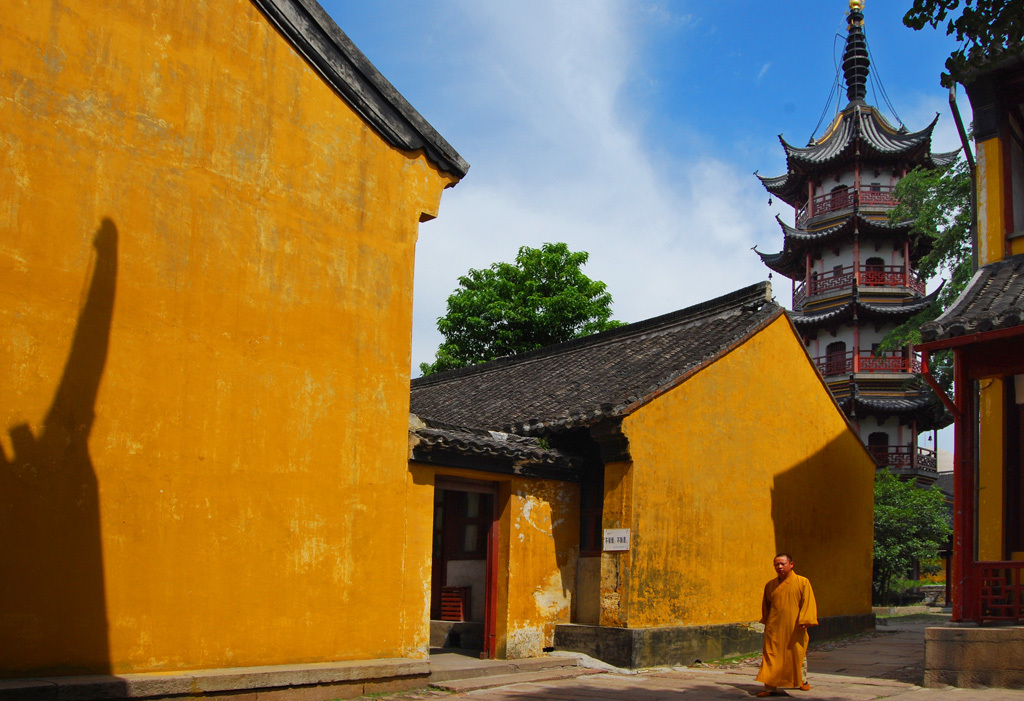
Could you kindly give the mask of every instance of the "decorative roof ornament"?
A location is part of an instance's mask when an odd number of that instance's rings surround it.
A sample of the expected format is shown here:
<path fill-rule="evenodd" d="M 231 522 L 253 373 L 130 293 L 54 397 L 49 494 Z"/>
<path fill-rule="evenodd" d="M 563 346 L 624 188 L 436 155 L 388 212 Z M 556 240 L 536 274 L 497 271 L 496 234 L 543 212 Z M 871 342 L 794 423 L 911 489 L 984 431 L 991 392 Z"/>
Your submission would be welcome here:
<path fill-rule="evenodd" d="M 863 102 L 866 96 L 870 62 L 863 27 L 863 0 L 851 0 L 848 18 L 848 33 L 843 60 L 843 69 L 847 87 L 847 96 L 851 103 L 859 101 Z"/>

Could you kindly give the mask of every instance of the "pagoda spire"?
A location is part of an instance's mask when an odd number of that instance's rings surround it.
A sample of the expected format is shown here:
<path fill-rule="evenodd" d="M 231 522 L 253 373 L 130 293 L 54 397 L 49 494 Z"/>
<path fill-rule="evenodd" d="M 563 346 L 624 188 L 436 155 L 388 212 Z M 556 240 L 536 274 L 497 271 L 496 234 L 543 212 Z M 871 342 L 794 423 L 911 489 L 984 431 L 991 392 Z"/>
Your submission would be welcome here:
<path fill-rule="evenodd" d="M 858 101 L 863 102 L 866 96 L 866 90 L 870 64 L 863 27 L 863 0 L 850 0 L 850 10 L 848 16 L 848 34 L 843 59 L 843 67 L 847 88 L 847 95 L 851 103 Z"/>

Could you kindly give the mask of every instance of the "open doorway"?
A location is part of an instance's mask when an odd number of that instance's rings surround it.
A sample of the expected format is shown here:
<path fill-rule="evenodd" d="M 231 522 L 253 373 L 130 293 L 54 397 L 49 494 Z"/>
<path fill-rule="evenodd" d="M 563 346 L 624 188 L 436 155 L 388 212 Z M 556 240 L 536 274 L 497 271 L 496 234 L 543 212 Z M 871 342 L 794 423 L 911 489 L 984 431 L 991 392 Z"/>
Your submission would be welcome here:
<path fill-rule="evenodd" d="M 430 617 L 431 621 L 431 649 L 458 650 L 483 657 L 494 658 L 495 598 L 494 594 L 498 528 L 495 522 L 496 487 L 493 483 L 477 482 L 438 478 L 435 483 L 434 500 Z"/>

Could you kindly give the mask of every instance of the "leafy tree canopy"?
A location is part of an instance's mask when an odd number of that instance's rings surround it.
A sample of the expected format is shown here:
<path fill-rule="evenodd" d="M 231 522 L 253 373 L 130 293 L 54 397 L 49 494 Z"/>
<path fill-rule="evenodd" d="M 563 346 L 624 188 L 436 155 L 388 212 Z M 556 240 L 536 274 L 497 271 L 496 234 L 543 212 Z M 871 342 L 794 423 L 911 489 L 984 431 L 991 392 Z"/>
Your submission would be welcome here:
<path fill-rule="evenodd" d="M 894 195 L 899 204 L 890 211 L 890 221 L 894 223 L 913 221 L 912 236 L 931 239 L 931 251 L 918 261 L 919 276 L 926 280 L 940 275 L 947 278 L 936 303 L 911 318 L 888 334 L 881 345 L 882 351 L 899 349 L 909 344 L 917 345 L 921 342 L 920 325 L 936 318 L 953 303 L 969 282 L 972 274 L 971 221 L 970 198 L 971 189 L 969 169 L 962 157 L 946 169 L 929 170 L 914 169 L 897 184 Z M 947 353 L 934 356 L 931 371 L 950 393 L 952 385 L 951 359 Z"/>
<path fill-rule="evenodd" d="M 913 0 L 913 4 L 902 20 L 906 26 L 916 30 L 922 29 L 926 24 L 934 28 L 946 21 L 946 35 L 954 35 L 961 46 L 946 61 L 947 74 L 943 74 L 941 82 L 948 87 L 953 80 L 960 80 L 966 72 L 979 67 L 1006 51 L 1019 52 L 1024 49 L 1024 4 L 1017 0 L 964 0 L 962 12 L 954 17 L 955 12 L 961 5 L 961 0 Z"/>
<path fill-rule="evenodd" d="M 580 270 L 590 257 L 587 252 L 572 252 L 565 243 L 544 243 L 541 248 L 520 247 L 514 263 L 497 262 L 486 269 L 471 269 L 459 279 L 459 287 L 448 297 L 446 315 L 438 319 L 437 326 L 445 339 L 438 349 L 434 364 L 420 363 L 420 370 L 425 375 L 527 351 L 621 326 L 622 322 L 611 320 L 612 297 L 603 282 L 592 280 Z"/>
<path fill-rule="evenodd" d="M 873 586 L 878 599 L 883 601 L 889 598 L 896 580 L 905 577 L 917 561 L 937 558 L 939 549 L 946 543 L 951 532 L 943 494 L 937 489 L 916 487 L 916 479 L 905 483 L 887 471 L 881 471 L 876 477 L 875 490 Z"/>

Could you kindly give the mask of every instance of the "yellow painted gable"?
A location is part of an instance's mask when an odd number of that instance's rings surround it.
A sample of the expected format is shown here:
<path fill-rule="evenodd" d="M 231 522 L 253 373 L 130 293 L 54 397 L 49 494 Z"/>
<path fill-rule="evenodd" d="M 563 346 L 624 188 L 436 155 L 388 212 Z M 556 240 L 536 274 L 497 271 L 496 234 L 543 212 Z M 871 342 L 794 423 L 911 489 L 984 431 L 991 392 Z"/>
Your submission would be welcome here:
<path fill-rule="evenodd" d="M 622 595 L 628 627 L 717 624 L 759 619 L 762 585 L 774 575 L 770 564 L 778 551 L 792 554 L 799 572 L 812 581 L 822 617 L 870 613 L 874 464 L 823 385 L 785 315 L 780 317 L 735 349 L 629 416 L 623 424 L 633 460 L 621 480 L 629 482 L 628 513 L 633 536 Z"/>

